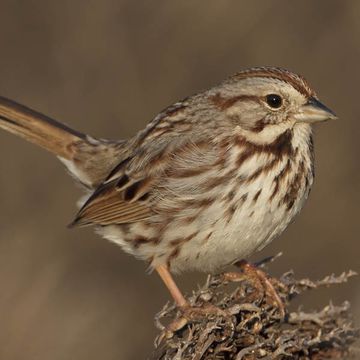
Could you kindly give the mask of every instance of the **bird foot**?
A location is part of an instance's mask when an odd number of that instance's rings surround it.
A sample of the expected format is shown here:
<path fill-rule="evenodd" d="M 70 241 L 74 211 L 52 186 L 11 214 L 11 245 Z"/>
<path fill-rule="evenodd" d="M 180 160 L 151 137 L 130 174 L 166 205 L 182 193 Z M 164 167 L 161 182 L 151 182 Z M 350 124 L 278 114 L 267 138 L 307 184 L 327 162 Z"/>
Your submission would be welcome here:
<path fill-rule="evenodd" d="M 222 318 L 227 322 L 231 323 L 231 314 L 210 303 L 204 303 L 201 307 L 196 306 L 186 305 L 180 308 L 181 315 L 171 322 L 166 328 L 164 334 L 165 338 L 171 338 L 175 332 L 180 330 L 190 323 L 203 321 L 207 321 L 211 318 Z"/>
<path fill-rule="evenodd" d="M 265 272 L 253 265 L 245 261 L 240 261 L 234 264 L 242 270 L 242 272 L 227 272 L 222 275 L 222 280 L 229 282 L 239 282 L 246 281 L 250 282 L 253 288 L 264 297 L 265 296 L 269 302 L 277 308 L 282 319 L 284 319 L 286 314 L 285 307 L 284 303 L 278 293 L 273 284 L 274 280 L 268 276 Z M 275 285 L 282 286 L 278 281 Z"/>

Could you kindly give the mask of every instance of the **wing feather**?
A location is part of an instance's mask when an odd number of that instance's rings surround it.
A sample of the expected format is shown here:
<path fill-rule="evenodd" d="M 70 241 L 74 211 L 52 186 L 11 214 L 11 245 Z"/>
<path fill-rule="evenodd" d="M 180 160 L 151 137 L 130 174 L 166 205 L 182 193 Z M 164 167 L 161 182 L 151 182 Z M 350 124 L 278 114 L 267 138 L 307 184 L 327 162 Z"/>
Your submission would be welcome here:
<path fill-rule="evenodd" d="M 139 221 L 148 218 L 152 213 L 151 209 L 146 204 L 139 202 L 131 202 L 123 200 L 121 194 L 115 190 L 112 190 L 110 194 L 103 196 L 99 192 L 94 200 L 86 203 L 77 215 L 75 221 L 69 226 L 79 226 L 93 224 L 103 225 L 116 224 L 121 224 Z"/>
<path fill-rule="evenodd" d="M 134 182 L 129 178 L 128 184 L 121 183 L 121 191 L 117 186 L 118 178 L 110 183 L 105 183 L 96 190 L 79 211 L 75 219 L 70 225 L 71 227 L 76 226 L 82 226 L 92 224 L 104 225 L 115 224 L 121 224 L 135 222 L 148 218 L 152 213 L 150 207 L 144 202 L 137 199 L 143 196 L 150 190 L 149 181 L 141 180 Z"/>
<path fill-rule="evenodd" d="M 159 149 L 158 143 L 156 149 L 147 149 L 146 154 L 143 148 L 138 157 L 139 152 L 120 166 L 118 165 L 108 178 L 104 182 L 90 197 L 80 210 L 71 226 L 77 226 L 94 224 L 103 225 L 132 223 L 147 219 L 157 212 L 153 203 L 152 199 L 159 196 L 158 192 L 159 186 L 170 191 L 168 181 L 172 184 L 183 183 L 184 177 L 192 177 L 209 170 L 209 164 L 213 164 L 217 157 L 213 155 L 215 151 L 209 142 L 177 142 L 180 140 L 174 140 Z M 208 156 L 204 157 L 204 151 Z M 192 192 L 194 187 L 190 186 Z"/>

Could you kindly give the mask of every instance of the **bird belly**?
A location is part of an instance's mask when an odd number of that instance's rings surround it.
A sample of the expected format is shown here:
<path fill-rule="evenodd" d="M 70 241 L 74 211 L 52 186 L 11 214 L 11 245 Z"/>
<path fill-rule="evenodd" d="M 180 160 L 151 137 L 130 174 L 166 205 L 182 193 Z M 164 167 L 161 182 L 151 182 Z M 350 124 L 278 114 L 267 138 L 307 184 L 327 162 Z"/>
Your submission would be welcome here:
<path fill-rule="evenodd" d="M 273 196 L 274 189 L 273 181 L 260 181 L 259 184 L 245 187 L 234 198 L 232 202 L 216 201 L 210 206 L 205 209 L 190 221 L 185 221 L 181 214 L 177 217 L 172 218 L 163 231 L 159 231 L 162 226 L 162 222 L 157 220 L 157 225 L 141 223 L 125 225 L 113 225 L 103 227 L 97 230 L 106 238 L 120 245 L 124 251 L 148 262 L 151 267 L 166 264 L 175 273 L 191 270 L 206 272 L 214 272 L 225 266 L 247 257 L 263 247 L 283 232 L 289 223 L 300 210 L 308 193 L 308 189 L 304 186 L 298 191 L 296 199 L 291 207 L 282 200 L 287 196 L 286 188 L 280 190 Z"/>
<path fill-rule="evenodd" d="M 180 246 L 177 252 L 174 244 L 173 249 L 175 255 L 170 261 L 171 269 L 174 272 L 181 272 L 185 270 L 194 270 L 206 272 L 214 272 L 219 270 L 223 267 L 245 258 L 262 248 L 283 232 L 289 223 L 300 209 L 301 197 L 292 210 L 288 211 L 285 206 L 278 206 L 277 199 L 272 203 L 269 202 L 264 190 L 264 198 L 259 197 L 255 204 L 253 199 L 257 192 L 249 192 L 246 200 L 230 214 L 231 211 L 221 209 L 221 205 L 211 213 L 204 214 L 203 223 L 196 227 L 202 230 L 196 232 L 195 236 Z M 186 229 L 178 228 L 178 235 L 185 233 Z M 200 222 L 201 218 L 196 221 Z"/>

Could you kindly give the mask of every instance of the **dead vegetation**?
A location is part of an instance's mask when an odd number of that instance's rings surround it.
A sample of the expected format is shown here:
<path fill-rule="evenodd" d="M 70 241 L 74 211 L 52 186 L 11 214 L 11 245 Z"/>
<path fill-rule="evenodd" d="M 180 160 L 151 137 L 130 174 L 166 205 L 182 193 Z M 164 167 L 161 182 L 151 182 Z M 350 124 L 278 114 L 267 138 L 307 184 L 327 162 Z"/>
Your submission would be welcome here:
<path fill-rule="evenodd" d="M 190 305 L 198 307 L 203 307 L 210 303 L 226 312 L 227 316 L 208 315 L 206 318 L 188 321 L 174 305 L 166 305 L 156 318 L 156 323 L 162 333 L 156 341 L 156 349 L 150 359 L 157 360 L 244 360 L 297 359 L 301 360 L 340 359 L 350 358 L 355 350 L 352 346 L 359 334 L 359 330 L 354 327 L 349 310 L 351 306 L 347 301 L 337 307 L 331 303 L 317 312 L 306 312 L 301 309 L 290 310 L 290 305 L 293 299 L 308 290 L 347 282 L 355 273 L 350 271 L 339 276 L 331 275 L 319 281 L 312 281 L 308 279 L 297 280 L 292 272 L 285 273 L 279 279 L 269 278 L 286 306 L 286 315 L 284 319 L 274 304 L 271 304 L 265 293 L 253 287 L 251 283 L 245 280 L 232 289 L 222 276 L 209 276 L 205 284 L 188 298 Z M 180 328 L 176 331 L 170 333 L 162 323 L 169 323 L 169 319 Z"/>

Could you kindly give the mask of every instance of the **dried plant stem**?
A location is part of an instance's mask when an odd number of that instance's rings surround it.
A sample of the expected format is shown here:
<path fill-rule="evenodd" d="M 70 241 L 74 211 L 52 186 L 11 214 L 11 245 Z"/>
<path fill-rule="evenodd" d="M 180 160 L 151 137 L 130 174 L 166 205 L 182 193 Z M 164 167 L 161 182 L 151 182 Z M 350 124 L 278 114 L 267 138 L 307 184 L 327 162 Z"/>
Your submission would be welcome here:
<path fill-rule="evenodd" d="M 225 360 L 285 359 L 314 360 L 337 358 L 343 359 L 352 353 L 351 345 L 355 342 L 360 332 L 353 326 L 349 312 L 350 304 L 346 302 L 339 306 L 331 304 L 316 312 L 294 311 L 290 310 L 291 300 L 306 290 L 343 283 L 356 274 L 350 271 L 339 276 L 332 275 L 318 281 L 313 281 L 308 279 L 296 280 L 292 272 L 282 275 L 279 279 L 269 278 L 286 307 L 287 314 L 284 320 L 275 305 L 271 302 L 245 279 L 235 290 L 229 291 L 228 284 L 221 275 L 209 276 L 204 286 L 193 293 L 186 301 L 196 307 L 216 306 L 229 316 L 218 316 L 211 314 L 200 319 L 190 321 L 173 305 L 166 305 L 156 317 L 155 321 L 162 334 L 156 339 L 156 349 L 152 355 L 151 360 Z M 178 330 L 170 333 L 162 322 L 167 320 L 178 325 Z"/>

